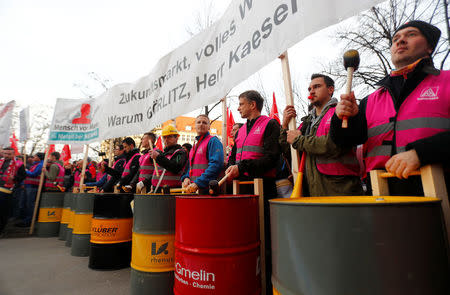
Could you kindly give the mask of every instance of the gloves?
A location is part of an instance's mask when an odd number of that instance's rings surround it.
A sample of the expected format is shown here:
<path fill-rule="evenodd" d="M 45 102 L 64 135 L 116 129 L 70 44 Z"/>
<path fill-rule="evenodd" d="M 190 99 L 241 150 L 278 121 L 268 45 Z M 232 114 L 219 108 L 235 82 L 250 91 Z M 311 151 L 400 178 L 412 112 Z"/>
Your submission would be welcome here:
<path fill-rule="evenodd" d="M 144 186 L 145 186 L 143 182 L 144 181 L 139 181 L 136 185 L 136 187 L 137 191 L 141 191 Z"/>

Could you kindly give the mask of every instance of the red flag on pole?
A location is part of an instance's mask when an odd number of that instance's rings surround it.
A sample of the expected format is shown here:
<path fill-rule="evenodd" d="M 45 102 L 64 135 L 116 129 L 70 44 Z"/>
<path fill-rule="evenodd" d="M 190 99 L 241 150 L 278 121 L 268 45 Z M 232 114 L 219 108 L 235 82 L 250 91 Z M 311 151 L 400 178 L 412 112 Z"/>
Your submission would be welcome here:
<path fill-rule="evenodd" d="M 11 148 L 13 148 L 15 153 L 15 156 L 21 155 L 20 154 L 18 150 L 17 142 L 18 140 L 15 135 L 15 132 L 13 132 L 12 137 L 10 139 Z"/>
<path fill-rule="evenodd" d="M 52 152 L 55 152 L 55 146 L 56 145 L 52 144 L 50 145 L 49 146 L 49 153 L 48 151 L 49 156 Z M 46 150 L 45 151 L 46 153 Z"/>
<path fill-rule="evenodd" d="M 157 140 L 155 145 L 156 149 L 158 149 L 162 151 L 164 150 L 163 148 L 162 139 L 161 141 L 162 136 L 159 136 Z"/>
<path fill-rule="evenodd" d="M 231 111 L 227 108 L 227 112 L 228 116 L 227 121 L 227 136 L 228 138 L 232 137 L 231 134 L 232 129 L 235 122 Z"/>
<path fill-rule="evenodd" d="M 61 154 L 61 158 L 64 164 L 68 164 L 70 159 L 71 159 L 71 153 L 69 145 L 65 144 L 63 148 Z"/>
<path fill-rule="evenodd" d="M 280 120 L 277 106 L 276 103 L 275 94 L 273 91 L 273 102 L 271 110 L 269 117 L 275 119 L 280 125 Z"/>

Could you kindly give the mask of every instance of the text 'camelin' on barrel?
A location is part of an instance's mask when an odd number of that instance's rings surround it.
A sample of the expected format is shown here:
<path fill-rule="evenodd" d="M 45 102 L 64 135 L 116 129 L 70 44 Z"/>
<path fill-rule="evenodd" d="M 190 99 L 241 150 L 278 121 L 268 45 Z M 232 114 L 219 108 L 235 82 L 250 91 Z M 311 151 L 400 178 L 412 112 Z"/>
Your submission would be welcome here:
<path fill-rule="evenodd" d="M 260 248 L 258 209 L 258 196 L 241 195 L 243 196 L 176 196 L 176 203 L 175 264 L 175 276 L 174 291 L 175 295 L 202 295 L 206 294 L 225 295 L 255 295 L 261 293 Z"/>
<path fill-rule="evenodd" d="M 174 271 L 174 251 L 175 229 L 175 195 L 168 195 L 155 194 L 153 195 L 135 195 L 134 200 L 134 213 L 131 268 L 131 295 L 150 294 L 168 295 L 173 294 Z"/>
<path fill-rule="evenodd" d="M 379 294 L 449 294 L 449 262 L 440 201 L 435 198 L 413 197 L 312 197 L 310 198 L 284 199 L 270 200 L 270 209 L 272 244 L 272 282 L 277 295 L 303 294 L 308 295 L 354 294 L 374 295 Z"/>
<path fill-rule="evenodd" d="M 93 217 L 91 223 L 91 244 L 89 260 L 89 267 L 93 269 L 117 269 L 129 267 L 131 259 L 131 250 L 133 215 L 130 204 L 133 199 L 133 194 L 96 194 L 94 198 Z"/>
<path fill-rule="evenodd" d="M 59 230 L 63 207 L 64 199 L 64 192 L 46 192 L 42 194 L 39 206 L 39 214 L 38 218 L 36 235 L 39 237 L 59 237 Z"/>

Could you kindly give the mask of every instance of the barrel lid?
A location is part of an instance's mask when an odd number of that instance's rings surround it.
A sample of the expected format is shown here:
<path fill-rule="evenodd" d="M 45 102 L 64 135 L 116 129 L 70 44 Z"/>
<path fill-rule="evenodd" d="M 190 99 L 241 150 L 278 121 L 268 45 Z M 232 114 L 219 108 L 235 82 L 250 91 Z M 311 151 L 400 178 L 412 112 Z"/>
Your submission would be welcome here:
<path fill-rule="evenodd" d="M 215 196 L 207 195 L 176 195 L 176 198 L 181 199 L 237 199 L 248 198 L 252 198 L 259 197 L 256 195 L 219 195 Z"/>
<path fill-rule="evenodd" d="M 297 205 L 367 205 L 375 205 L 398 204 L 416 203 L 435 202 L 440 202 L 441 200 L 437 198 L 427 197 L 398 196 L 397 196 L 341 196 L 337 197 L 313 197 L 291 198 L 281 198 L 269 200 L 269 202 L 274 204 Z"/>

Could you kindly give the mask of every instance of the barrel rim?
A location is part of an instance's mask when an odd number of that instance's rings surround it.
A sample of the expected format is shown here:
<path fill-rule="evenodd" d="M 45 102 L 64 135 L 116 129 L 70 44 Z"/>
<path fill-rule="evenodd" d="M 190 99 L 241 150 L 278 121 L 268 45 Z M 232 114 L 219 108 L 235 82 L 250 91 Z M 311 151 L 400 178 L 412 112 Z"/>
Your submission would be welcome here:
<path fill-rule="evenodd" d="M 403 196 L 402 196 L 344 196 L 340 197 L 313 197 L 291 198 L 278 198 L 269 200 L 270 204 L 284 205 L 307 206 L 377 206 L 404 205 L 420 205 L 425 203 L 428 204 L 438 203 L 442 201 L 441 199 L 432 197 Z M 347 202 L 347 200 L 353 200 L 356 202 Z M 347 198 L 346 202 L 339 201 Z M 361 200 L 367 197 L 367 201 Z M 403 201 L 402 198 L 406 198 Z"/>
<path fill-rule="evenodd" d="M 216 196 L 206 195 L 197 195 L 191 196 L 193 195 L 187 196 L 179 195 L 175 195 L 176 198 L 181 199 L 202 199 L 200 200 L 207 199 L 239 199 L 252 198 L 256 198 L 260 197 L 258 195 L 246 194 L 240 194 L 238 195 L 220 195 Z"/>

